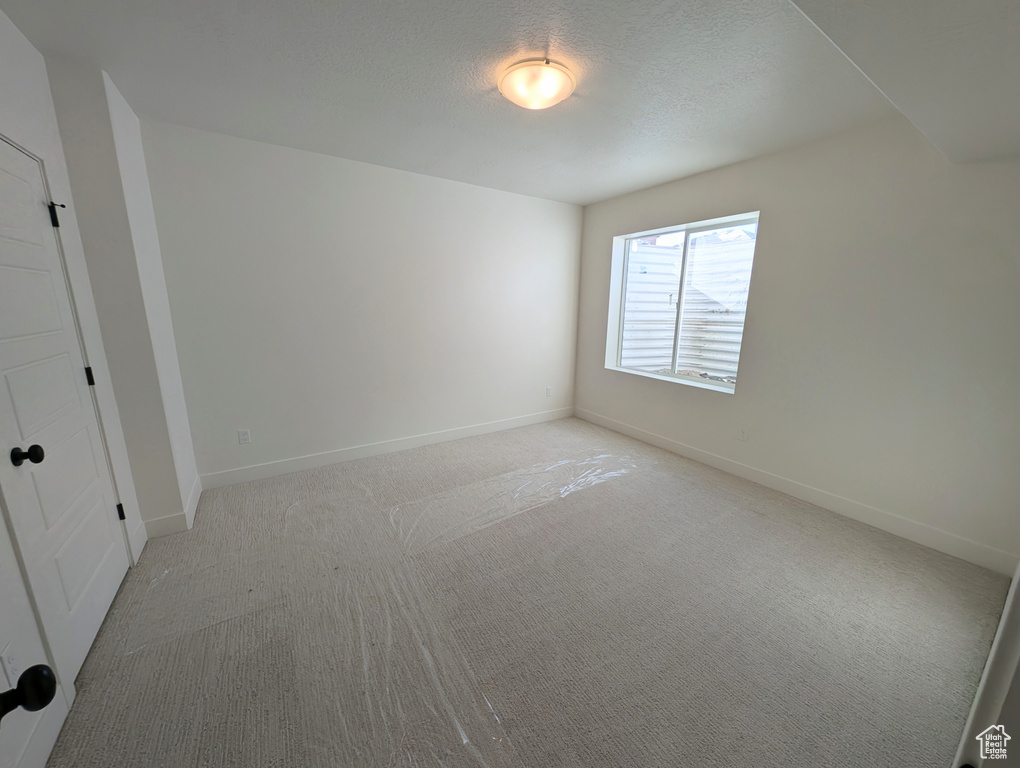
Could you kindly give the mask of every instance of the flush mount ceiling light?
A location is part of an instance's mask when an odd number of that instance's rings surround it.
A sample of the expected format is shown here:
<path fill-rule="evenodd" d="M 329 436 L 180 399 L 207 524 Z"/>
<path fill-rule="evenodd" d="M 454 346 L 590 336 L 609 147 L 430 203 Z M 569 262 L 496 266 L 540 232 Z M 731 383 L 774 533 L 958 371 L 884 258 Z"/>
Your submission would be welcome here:
<path fill-rule="evenodd" d="M 545 59 L 522 61 L 507 69 L 499 78 L 498 85 L 499 91 L 512 102 L 524 108 L 535 110 L 548 108 L 567 98 L 573 92 L 576 83 L 573 74 L 563 66 Z"/>

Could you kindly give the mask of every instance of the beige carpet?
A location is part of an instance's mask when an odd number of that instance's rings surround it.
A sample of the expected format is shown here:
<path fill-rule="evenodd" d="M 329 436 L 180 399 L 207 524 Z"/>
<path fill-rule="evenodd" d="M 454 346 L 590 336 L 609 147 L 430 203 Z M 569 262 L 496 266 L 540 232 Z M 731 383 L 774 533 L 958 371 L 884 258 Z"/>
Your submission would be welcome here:
<path fill-rule="evenodd" d="M 573 418 L 206 492 L 192 532 L 150 541 L 139 566 L 130 572 L 78 680 L 79 696 L 49 764 L 55 768 L 227 766 L 501 766 L 921 767 L 950 765 L 1005 596 L 1006 578 Z"/>

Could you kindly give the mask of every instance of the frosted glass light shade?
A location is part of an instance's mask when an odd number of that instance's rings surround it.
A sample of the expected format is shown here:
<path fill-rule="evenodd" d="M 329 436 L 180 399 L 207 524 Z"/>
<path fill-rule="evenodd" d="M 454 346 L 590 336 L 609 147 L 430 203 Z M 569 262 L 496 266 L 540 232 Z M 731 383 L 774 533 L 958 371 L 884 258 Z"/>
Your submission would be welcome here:
<path fill-rule="evenodd" d="M 501 75 L 498 82 L 499 91 L 512 102 L 522 107 L 535 110 L 548 108 L 567 98 L 574 91 L 575 81 L 573 76 L 565 67 L 545 59 L 520 62 L 512 66 Z"/>

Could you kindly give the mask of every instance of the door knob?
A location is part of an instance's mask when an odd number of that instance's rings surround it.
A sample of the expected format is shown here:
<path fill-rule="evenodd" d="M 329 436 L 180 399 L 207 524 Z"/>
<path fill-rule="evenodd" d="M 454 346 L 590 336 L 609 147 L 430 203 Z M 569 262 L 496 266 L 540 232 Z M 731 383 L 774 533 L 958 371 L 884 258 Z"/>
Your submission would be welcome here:
<path fill-rule="evenodd" d="M 36 665 L 23 672 L 20 676 L 16 687 L 0 694 L 0 719 L 19 707 L 31 712 L 41 710 L 51 702 L 55 696 L 57 685 L 55 675 L 51 668 L 45 665 Z"/>
<path fill-rule="evenodd" d="M 37 464 L 42 462 L 45 458 L 45 454 L 44 450 L 41 446 L 36 444 L 29 447 L 26 452 L 17 447 L 11 450 L 11 461 L 14 466 L 20 466 L 26 459 L 32 463 Z"/>

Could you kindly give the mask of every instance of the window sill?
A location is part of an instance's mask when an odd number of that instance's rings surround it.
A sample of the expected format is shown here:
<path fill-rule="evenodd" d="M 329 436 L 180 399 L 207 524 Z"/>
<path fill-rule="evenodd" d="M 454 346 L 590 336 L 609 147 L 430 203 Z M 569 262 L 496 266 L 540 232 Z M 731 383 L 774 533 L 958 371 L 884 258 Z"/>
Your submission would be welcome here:
<path fill-rule="evenodd" d="M 686 376 L 653 373 L 615 366 L 605 365 L 606 370 L 610 370 L 633 375 L 715 391 L 727 394 L 734 394 L 735 384 L 729 384 Z"/>

